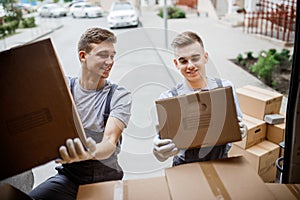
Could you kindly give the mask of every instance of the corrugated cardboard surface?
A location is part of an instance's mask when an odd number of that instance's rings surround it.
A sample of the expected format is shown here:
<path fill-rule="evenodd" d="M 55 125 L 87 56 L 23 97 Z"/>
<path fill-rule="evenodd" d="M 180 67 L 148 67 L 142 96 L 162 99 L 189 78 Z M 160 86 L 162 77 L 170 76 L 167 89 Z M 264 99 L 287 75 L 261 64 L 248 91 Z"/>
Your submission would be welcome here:
<path fill-rule="evenodd" d="M 0 151 L 2 152 L 0 172 L 0 179 L 14 175 L 50 161 L 59 157 L 58 150 L 59 146 L 65 143 L 65 139 L 78 137 L 76 127 L 82 132 L 82 127 L 77 113 L 74 109 L 72 97 L 66 84 L 66 81 L 52 45 L 50 39 L 46 39 L 41 41 L 2 52 L 0 52 L 0 64 L 1 68 L 0 77 L 1 91 L 2 93 L 0 107 L 1 111 L 0 116 L 0 122 L 1 140 Z"/>
<path fill-rule="evenodd" d="M 212 90 L 198 92 L 191 94 L 159 100 L 156 101 L 157 111 L 159 123 L 160 137 L 163 138 L 171 138 L 178 148 L 187 148 L 205 146 L 212 146 L 218 144 L 224 144 L 230 142 L 242 140 L 237 120 L 237 115 L 232 93 L 232 87 L 227 87 L 225 88 L 219 88 Z"/>
<path fill-rule="evenodd" d="M 281 124 L 272 125 L 268 124 L 267 129 L 267 139 L 272 142 L 278 144 L 283 141 L 284 141 L 285 137 L 285 128 L 286 124 L 285 123 L 281 123 Z"/>
<path fill-rule="evenodd" d="M 282 184 L 270 183 L 266 183 L 266 185 L 271 192 L 273 193 L 277 200 L 299 200 L 300 198 L 300 184 Z"/>
<path fill-rule="evenodd" d="M 273 195 L 267 189 L 263 182 L 244 158 L 240 157 L 222 160 L 218 160 L 206 162 L 194 163 L 182 165 L 166 169 L 166 175 L 171 194 L 173 200 L 178 200 L 187 199 L 191 200 L 206 199 L 247 199 L 251 200 L 256 199 L 274 199 Z"/>
<path fill-rule="evenodd" d="M 3 184 L 5 185 L 1 185 L 0 190 L 0 199 L 3 200 L 34 200 L 26 194 L 20 190 L 8 184 Z"/>
<path fill-rule="evenodd" d="M 243 117 L 243 121 L 247 127 L 248 129 L 246 137 L 245 136 L 242 140 L 234 143 L 244 149 L 246 149 L 265 140 L 267 127 L 266 123 L 263 121 L 250 116 L 244 114 Z"/>
<path fill-rule="evenodd" d="M 246 114 L 262 120 L 264 119 L 264 115 L 269 114 L 279 114 L 280 109 L 283 96 L 283 95 L 277 92 L 274 92 L 254 86 L 248 85 L 243 87 L 236 90 L 242 112 Z"/>
<path fill-rule="evenodd" d="M 165 177 L 154 177 L 156 178 L 140 179 L 132 180 L 116 181 L 112 181 L 92 184 L 84 185 L 80 185 L 78 193 L 77 200 L 94 200 L 98 199 L 105 200 L 120 200 L 124 199 L 133 200 L 141 200 L 139 199 L 148 200 L 161 199 L 165 200 L 169 200 L 170 196 L 168 186 Z M 114 192 L 123 192 L 123 194 L 116 193 Z M 115 185 L 119 183 L 121 185 Z"/>
<path fill-rule="evenodd" d="M 105 182 L 85 185 L 80 185 L 77 198 L 79 200 L 94 200 L 98 199 L 111 200 L 117 200 L 116 196 L 120 196 L 117 192 L 114 197 L 116 183 L 122 183 L 123 190 L 121 195 L 123 199 L 133 200 L 155 200 L 153 199 L 166 200 L 171 199 L 176 200 L 219 199 L 223 199 L 227 200 L 232 199 L 241 200 L 239 199 L 262 200 L 274 199 L 273 195 L 267 188 L 256 172 L 243 157 L 236 157 L 227 159 L 204 162 L 186 164 L 170 168 L 165 169 L 165 176 L 161 177 L 142 179 Z"/>
<path fill-rule="evenodd" d="M 236 156 L 241 155 L 245 157 L 253 167 L 257 173 L 262 176 L 260 177 L 266 182 L 271 182 L 275 181 L 276 173 L 275 163 L 277 158 L 279 157 L 279 146 L 269 141 L 266 140 L 249 148 L 245 150 L 234 144 L 229 152 L 229 156 Z"/>

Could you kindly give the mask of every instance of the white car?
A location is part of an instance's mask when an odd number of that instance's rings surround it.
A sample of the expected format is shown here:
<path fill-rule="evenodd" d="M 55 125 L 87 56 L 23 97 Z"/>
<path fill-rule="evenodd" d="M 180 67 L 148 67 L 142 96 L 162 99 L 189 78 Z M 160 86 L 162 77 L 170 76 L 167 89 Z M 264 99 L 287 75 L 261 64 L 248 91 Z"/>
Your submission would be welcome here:
<path fill-rule="evenodd" d="M 74 18 L 79 17 L 90 17 L 88 18 L 97 17 L 102 17 L 103 15 L 103 10 L 100 6 L 94 5 L 90 3 L 86 2 L 79 2 L 81 3 L 76 3 L 72 5 L 70 9 L 70 13 Z"/>
<path fill-rule="evenodd" d="M 130 2 L 126 2 L 122 1 L 123 2 L 114 2 L 111 7 L 109 14 L 107 18 L 109 27 L 112 28 L 123 27 L 132 26 L 137 27 L 139 23 L 139 18 L 138 13 L 135 8 Z"/>
<path fill-rule="evenodd" d="M 39 16 L 44 17 L 56 17 L 67 16 L 67 9 L 59 5 L 60 4 L 50 3 L 52 4 L 48 4 L 42 5 L 42 6 L 38 8 L 38 12 Z"/>

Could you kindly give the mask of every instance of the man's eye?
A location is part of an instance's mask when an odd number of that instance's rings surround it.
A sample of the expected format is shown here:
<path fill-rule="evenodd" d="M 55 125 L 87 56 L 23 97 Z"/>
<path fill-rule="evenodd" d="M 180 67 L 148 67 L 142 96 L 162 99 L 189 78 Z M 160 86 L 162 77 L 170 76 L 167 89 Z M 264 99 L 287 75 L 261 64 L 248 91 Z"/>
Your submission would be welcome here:
<path fill-rule="evenodd" d="M 105 54 L 99 54 L 100 55 L 97 55 L 103 59 L 105 59 L 109 57 L 109 55 Z"/>
<path fill-rule="evenodd" d="M 180 60 L 179 58 L 179 62 L 182 64 L 187 64 L 188 62 L 188 60 L 186 59 L 181 58 Z"/>
<path fill-rule="evenodd" d="M 199 56 L 193 56 L 191 59 L 192 62 L 198 62 L 199 61 L 201 57 Z"/>

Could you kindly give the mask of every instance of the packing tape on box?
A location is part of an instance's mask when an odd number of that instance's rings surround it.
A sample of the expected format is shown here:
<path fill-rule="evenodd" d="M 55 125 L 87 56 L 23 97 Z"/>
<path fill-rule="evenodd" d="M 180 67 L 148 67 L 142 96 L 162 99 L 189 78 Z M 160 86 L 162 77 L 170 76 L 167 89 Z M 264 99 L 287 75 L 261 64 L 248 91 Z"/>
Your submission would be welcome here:
<path fill-rule="evenodd" d="M 212 191 L 216 198 L 217 199 L 225 199 L 223 200 L 231 199 L 231 198 L 224 185 L 219 176 L 212 163 L 201 163 L 200 166 L 207 180 Z"/>
<path fill-rule="evenodd" d="M 117 181 L 114 186 L 114 196 L 113 200 L 123 200 L 127 199 L 127 185 L 126 183 L 121 181 Z"/>
<path fill-rule="evenodd" d="M 295 186 L 296 185 L 290 184 L 285 185 L 287 186 L 287 187 L 290 191 L 296 198 L 296 199 L 300 199 L 300 189 Z"/>

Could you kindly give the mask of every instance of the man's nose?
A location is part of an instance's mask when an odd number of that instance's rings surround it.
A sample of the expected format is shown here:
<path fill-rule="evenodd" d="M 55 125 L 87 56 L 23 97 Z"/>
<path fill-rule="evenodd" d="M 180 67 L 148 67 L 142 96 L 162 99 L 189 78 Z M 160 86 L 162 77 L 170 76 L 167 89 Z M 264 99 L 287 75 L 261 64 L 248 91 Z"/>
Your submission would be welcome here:
<path fill-rule="evenodd" d="M 196 66 L 189 60 L 188 59 L 188 63 L 187 67 L 190 69 L 194 68 Z"/>
<path fill-rule="evenodd" d="M 109 56 L 106 60 L 106 64 L 110 64 L 114 62 L 114 59 L 110 57 Z"/>

